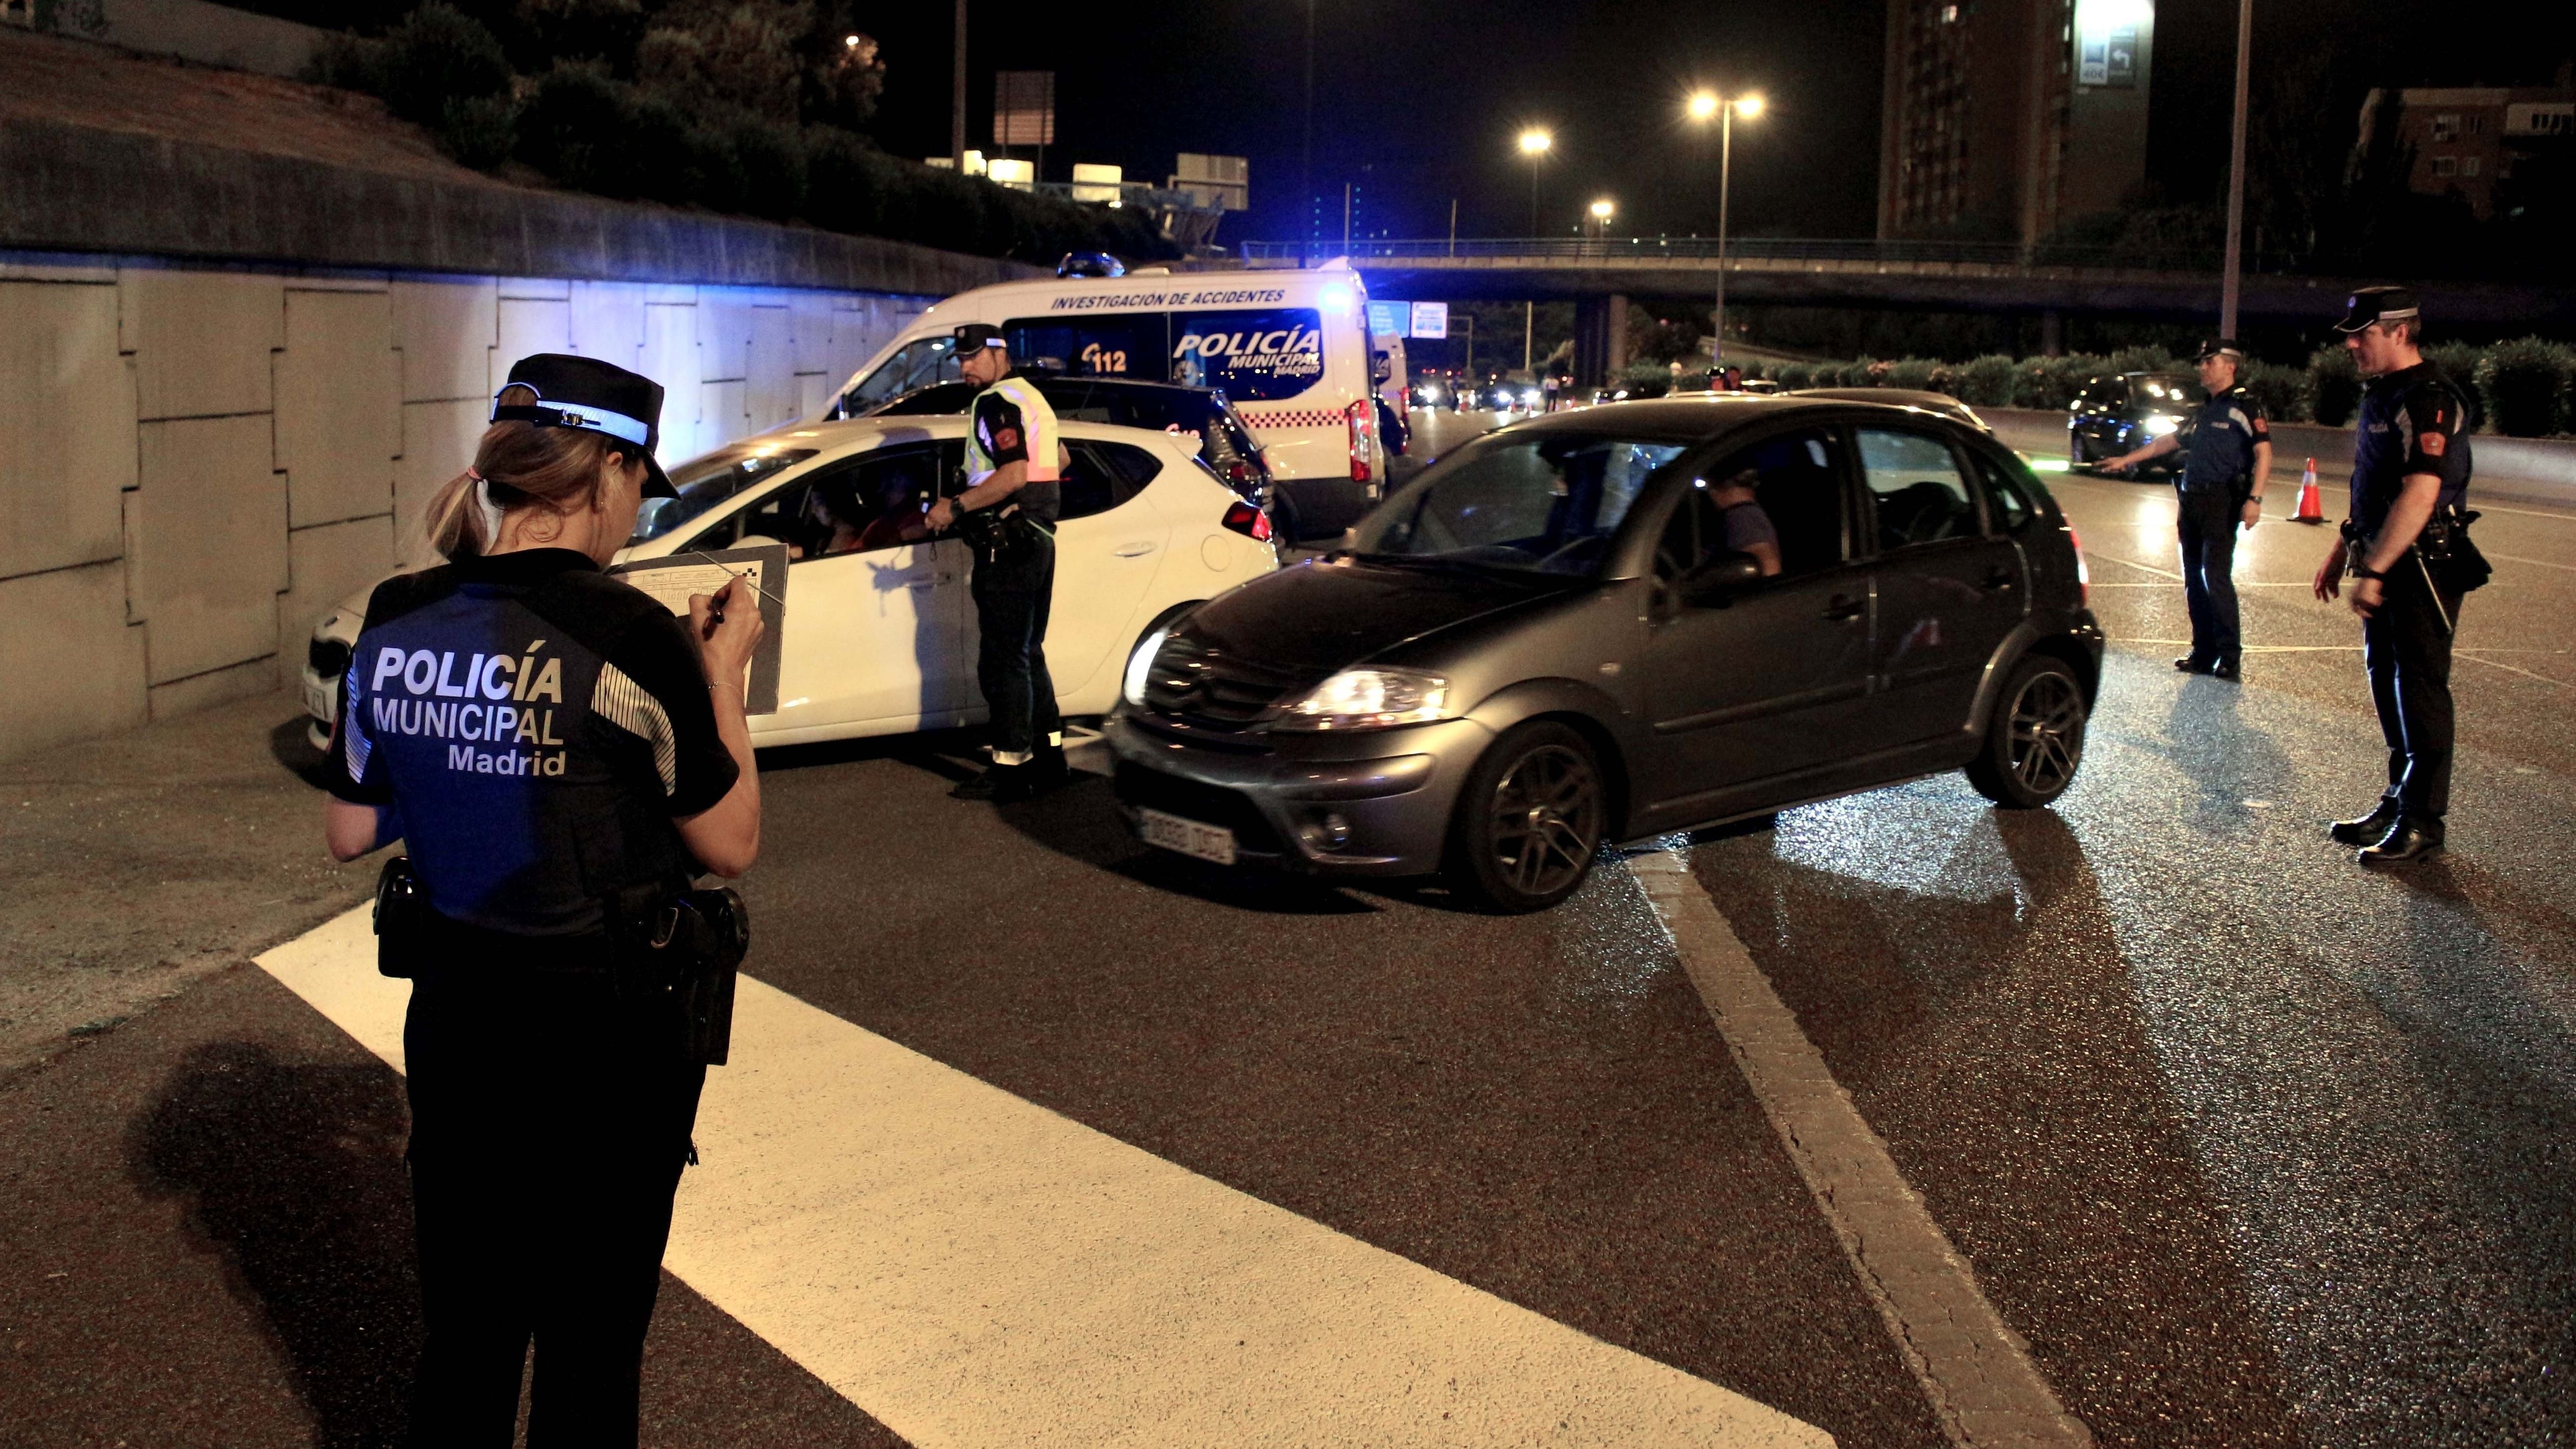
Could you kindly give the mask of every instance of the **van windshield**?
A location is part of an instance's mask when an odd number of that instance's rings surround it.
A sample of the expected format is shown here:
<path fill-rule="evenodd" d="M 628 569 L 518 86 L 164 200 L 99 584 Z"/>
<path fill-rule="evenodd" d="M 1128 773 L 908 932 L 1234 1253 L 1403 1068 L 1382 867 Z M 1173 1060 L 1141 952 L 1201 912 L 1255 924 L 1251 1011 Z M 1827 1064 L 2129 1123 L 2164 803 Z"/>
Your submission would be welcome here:
<path fill-rule="evenodd" d="M 1554 433 L 1490 436 L 1469 445 L 1390 498 L 1360 524 L 1354 552 L 1385 561 L 1420 559 L 1591 577 L 1599 574 L 1611 539 L 1649 480 L 1687 450 L 1683 443 L 1602 434 Z"/>
<path fill-rule="evenodd" d="M 860 416 L 874 406 L 900 394 L 938 382 L 953 380 L 960 376 L 952 337 L 941 336 L 918 339 L 899 348 L 896 353 L 842 397 L 842 416 Z"/>
<path fill-rule="evenodd" d="M 677 497 L 644 500 L 630 545 L 661 537 L 762 479 L 816 456 L 816 449 L 784 449 L 768 443 L 744 443 L 721 448 L 668 471 Z"/>

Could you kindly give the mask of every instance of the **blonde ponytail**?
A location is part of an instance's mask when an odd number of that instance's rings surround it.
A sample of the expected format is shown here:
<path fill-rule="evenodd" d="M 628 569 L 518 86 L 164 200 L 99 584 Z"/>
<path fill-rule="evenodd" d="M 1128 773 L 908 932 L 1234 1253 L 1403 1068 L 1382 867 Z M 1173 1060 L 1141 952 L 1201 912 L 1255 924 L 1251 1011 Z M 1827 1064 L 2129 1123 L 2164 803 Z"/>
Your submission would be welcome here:
<path fill-rule="evenodd" d="M 637 449 L 590 431 L 505 420 L 490 426 L 478 444 L 474 465 L 442 486 L 428 503 L 423 528 L 430 545 L 450 560 L 487 554 L 498 542 L 485 517 L 480 494 L 488 493 L 491 503 L 503 514 L 536 507 L 561 518 L 594 505 L 599 487 L 602 463 L 613 454 L 622 456 L 629 469 L 642 466 Z"/>

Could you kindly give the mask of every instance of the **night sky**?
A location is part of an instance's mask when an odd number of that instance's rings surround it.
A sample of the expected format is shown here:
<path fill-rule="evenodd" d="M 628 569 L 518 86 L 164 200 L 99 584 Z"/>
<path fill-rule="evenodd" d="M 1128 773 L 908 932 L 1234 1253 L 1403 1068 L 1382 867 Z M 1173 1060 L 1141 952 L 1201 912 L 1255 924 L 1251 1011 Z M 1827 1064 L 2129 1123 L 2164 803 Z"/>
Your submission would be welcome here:
<path fill-rule="evenodd" d="M 1462 237 L 1528 233 L 1531 173 L 1511 144 L 1524 123 L 1549 125 L 1557 146 L 1541 175 L 1541 231 L 1568 233 L 1594 196 L 1615 198 L 1622 234 L 1707 233 L 1716 225 L 1714 138 L 1678 118 L 1680 97 L 1697 84 L 1761 89 L 1771 106 L 1760 122 L 1737 125 L 1730 228 L 1740 235 L 1869 236 L 1874 230 L 1884 0 L 1798 0 L 1794 3 L 1570 3 L 1396 4 L 1317 0 L 1313 186 L 1324 199 L 1323 234 L 1339 240 L 1343 183 L 1357 183 L 1356 235 L 1443 236 L 1454 196 Z M 1297 235 L 1305 4 L 1300 0 L 1124 0 L 1115 4 L 972 0 L 969 146 L 989 141 L 994 68 L 1056 70 L 1059 142 L 1045 156 L 1050 179 L 1067 179 L 1074 160 L 1122 164 L 1129 178 L 1162 181 L 1180 150 L 1249 156 L 1253 214 L 1227 218 L 1218 240 L 1287 239 Z M 2543 83 L 2576 46 L 2576 5 L 2447 0 L 2257 0 L 2257 88 L 2267 59 L 2333 48 L 2343 84 Z M 2179 200 L 2212 197 L 2223 179 L 2236 0 L 2159 0 L 2149 173 Z M 877 134 L 888 151 L 919 157 L 947 150 L 951 7 L 919 2 L 862 18 L 883 45 L 889 76 Z M 2348 128 L 2350 117 L 2330 113 L 2318 125 Z"/>

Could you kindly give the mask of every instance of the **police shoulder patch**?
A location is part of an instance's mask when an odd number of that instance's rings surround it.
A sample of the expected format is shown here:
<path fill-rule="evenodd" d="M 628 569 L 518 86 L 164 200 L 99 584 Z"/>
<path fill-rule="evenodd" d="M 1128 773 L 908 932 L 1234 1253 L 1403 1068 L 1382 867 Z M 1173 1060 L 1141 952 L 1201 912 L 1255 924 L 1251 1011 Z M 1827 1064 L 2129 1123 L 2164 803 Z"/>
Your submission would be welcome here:
<path fill-rule="evenodd" d="M 993 444 L 996 448 L 1005 449 L 1017 448 L 1020 443 L 1019 429 L 1007 425 L 994 429 L 992 437 Z"/>
<path fill-rule="evenodd" d="M 2428 431 L 2421 436 L 2420 443 L 2421 450 L 2428 456 L 2441 456 L 2446 450 L 2446 435 L 2438 431 Z"/>

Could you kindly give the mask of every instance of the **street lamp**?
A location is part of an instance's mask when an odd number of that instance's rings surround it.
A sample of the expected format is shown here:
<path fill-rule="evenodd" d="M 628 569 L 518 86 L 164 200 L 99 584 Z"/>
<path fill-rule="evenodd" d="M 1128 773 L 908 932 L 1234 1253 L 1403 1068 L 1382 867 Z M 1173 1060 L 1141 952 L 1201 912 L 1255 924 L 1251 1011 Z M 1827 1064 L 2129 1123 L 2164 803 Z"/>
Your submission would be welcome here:
<path fill-rule="evenodd" d="M 1716 250 L 1717 278 L 1712 341 L 1712 368 L 1722 366 L 1724 326 L 1726 242 L 1731 155 L 1732 119 L 1741 114 L 1747 121 L 1759 118 L 1766 103 L 1758 92 L 1727 98 L 1712 90 L 1699 90 L 1688 97 L 1684 112 L 1695 123 L 1717 118 L 1721 132 L 1720 212 Z"/>
<path fill-rule="evenodd" d="M 1544 128 L 1534 126 L 1524 129 L 1517 138 L 1518 150 L 1531 161 L 1532 178 L 1530 236 L 1535 239 L 1538 229 L 1540 165 L 1553 146 L 1552 134 Z M 1532 373 L 1534 336 L 1534 301 L 1525 301 L 1524 374 Z"/>
<path fill-rule="evenodd" d="M 1614 203 L 1610 199 L 1604 198 L 1593 201 L 1588 210 L 1593 222 L 1596 239 L 1606 237 L 1606 228 L 1615 211 Z"/>

